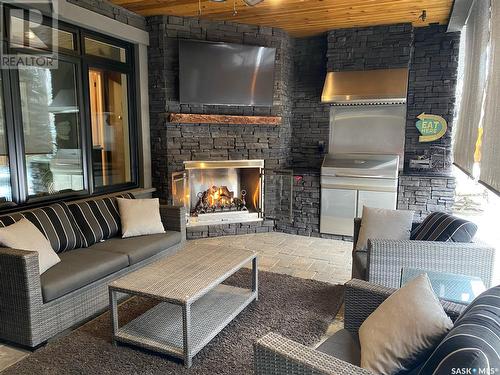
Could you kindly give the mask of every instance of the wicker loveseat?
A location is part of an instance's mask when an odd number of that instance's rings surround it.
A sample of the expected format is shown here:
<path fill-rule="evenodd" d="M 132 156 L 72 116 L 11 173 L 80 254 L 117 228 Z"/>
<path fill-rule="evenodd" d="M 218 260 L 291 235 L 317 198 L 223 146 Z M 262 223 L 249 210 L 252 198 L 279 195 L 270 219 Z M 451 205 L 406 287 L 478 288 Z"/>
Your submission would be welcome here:
<path fill-rule="evenodd" d="M 468 243 L 401 240 L 369 239 L 367 250 L 355 250 L 361 225 L 361 219 L 357 218 L 354 221 L 353 251 L 352 258 L 352 277 L 393 288 L 398 288 L 400 284 L 401 272 L 404 267 L 472 276 L 476 276 L 481 278 L 486 287 L 491 286 L 495 260 L 495 249 L 488 245 L 476 242 Z M 413 229 L 419 224 L 414 223 Z"/>
<path fill-rule="evenodd" d="M 388 297 L 396 290 L 360 280 L 354 279 L 345 284 L 345 306 L 344 329 L 337 332 L 316 349 L 311 348 L 281 336 L 276 333 L 270 333 L 258 340 L 254 345 L 254 374 L 259 375 L 282 375 L 286 374 L 307 375 L 319 374 L 346 375 L 350 374 L 363 375 L 373 375 L 372 372 L 360 367 L 360 350 L 358 338 L 358 330 L 367 317 Z M 467 308 L 463 305 L 442 301 L 443 308 L 453 321 Z"/>
<path fill-rule="evenodd" d="M 83 248 L 72 250 L 58 254 L 62 261 L 39 276 L 38 253 L 8 248 L 0 248 L 0 340 L 10 342 L 29 347 L 35 347 L 57 334 L 80 323 L 105 310 L 109 305 L 108 283 L 118 278 L 163 257 L 173 254 L 182 246 L 185 240 L 185 213 L 184 208 L 163 205 L 160 209 L 166 233 L 122 239 L 119 235 Z"/>

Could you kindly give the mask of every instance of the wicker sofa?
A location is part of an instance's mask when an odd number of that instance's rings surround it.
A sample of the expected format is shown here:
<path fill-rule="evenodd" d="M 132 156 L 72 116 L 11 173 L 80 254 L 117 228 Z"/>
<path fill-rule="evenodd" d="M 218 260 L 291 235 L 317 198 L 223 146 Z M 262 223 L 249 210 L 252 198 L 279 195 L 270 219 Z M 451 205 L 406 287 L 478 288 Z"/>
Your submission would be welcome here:
<path fill-rule="evenodd" d="M 8 248 L 0 248 L 0 340 L 6 341 L 29 347 L 35 347 L 57 334 L 88 319 L 105 310 L 109 305 L 109 297 L 107 285 L 112 281 L 143 266 L 177 251 L 185 242 L 185 213 L 184 208 L 163 205 L 160 209 L 162 220 L 166 228 L 166 233 L 125 239 L 114 237 L 86 248 L 77 249 L 59 254 L 61 262 L 39 276 L 38 253 Z"/>
<path fill-rule="evenodd" d="M 357 242 L 361 225 L 361 219 L 357 218 L 354 221 L 354 228 L 352 262 L 352 277 L 393 288 L 399 288 L 402 268 L 404 267 L 481 277 L 486 287 L 491 286 L 494 267 L 495 251 L 493 247 L 477 242 L 469 243 L 396 240 L 372 239 L 368 241 L 368 249 L 364 251 L 356 250 L 355 246 Z M 414 223 L 413 229 L 419 224 Z"/>
<path fill-rule="evenodd" d="M 360 361 L 360 350 L 358 338 L 358 330 L 367 317 L 388 297 L 396 290 L 360 280 L 354 279 L 345 284 L 345 306 L 344 329 L 337 332 L 316 349 L 314 349 L 283 337 L 276 333 L 270 333 L 258 340 L 254 345 L 254 374 L 259 375 L 273 375 L 294 374 L 299 375 L 328 374 L 337 375 L 341 374 L 374 375 L 371 371 L 359 367 Z M 441 301 L 446 312 L 454 322 L 465 309 L 465 306 L 445 301 Z"/>

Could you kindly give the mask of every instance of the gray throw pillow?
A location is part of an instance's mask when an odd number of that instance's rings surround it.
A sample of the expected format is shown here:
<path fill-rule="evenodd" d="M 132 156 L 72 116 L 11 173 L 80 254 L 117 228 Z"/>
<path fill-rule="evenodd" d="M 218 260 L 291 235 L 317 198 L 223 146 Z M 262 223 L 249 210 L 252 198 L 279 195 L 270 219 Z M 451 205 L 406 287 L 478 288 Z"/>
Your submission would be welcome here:
<path fill-rule="evenodd" d="M 410 240 L 410 236 L 414 212 L 406 210 L 397 210 L 374 208 L 364 206 L 362 216 L 361 226 L 356 246 L 356 250 L 366 250 L 368 239 Z"/>
<path fill-rule="evenodd" d="M 453 326 L 452 320 L 448 317 L 433 290 L 427 275 L 422 274 L 408 283 L 389 297 L 364 321 L 359 330 L 359 335 L 361 350 L 361 366 L 377 374 L 393 374 L 411 369 L 442 340 L 444 336 Z"/>

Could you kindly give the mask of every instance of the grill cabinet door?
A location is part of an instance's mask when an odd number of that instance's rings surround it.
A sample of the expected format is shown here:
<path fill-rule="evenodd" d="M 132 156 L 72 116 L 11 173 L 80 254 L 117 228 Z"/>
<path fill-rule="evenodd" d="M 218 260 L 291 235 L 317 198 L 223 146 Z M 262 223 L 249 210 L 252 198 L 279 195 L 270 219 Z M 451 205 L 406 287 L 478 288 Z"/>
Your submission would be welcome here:
<path fill-rule="evenodd" d="M 357 198 L 357 190 L 329 188 L 321 188 L 321 206 L 320 229 L 321 233 L 352 236 L 353 234 L 353 221 L 356 216 Z"/>
<path fill-rule="evenodd" d="M 277 220 L 292 223 L 293 221 L 293 211 L 292 207 L 293 201 L 293 170 L 283 170 L 263 169 L 263 177 L 261 180 L 263 195 L 263 217 L 267 219 Z"/>

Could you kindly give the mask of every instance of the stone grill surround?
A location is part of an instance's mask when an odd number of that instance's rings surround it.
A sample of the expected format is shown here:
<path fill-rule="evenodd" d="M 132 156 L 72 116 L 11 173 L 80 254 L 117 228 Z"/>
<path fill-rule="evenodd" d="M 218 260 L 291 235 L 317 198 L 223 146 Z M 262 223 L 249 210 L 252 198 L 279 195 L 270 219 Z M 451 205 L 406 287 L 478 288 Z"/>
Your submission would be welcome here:
<path fill-rule="evenodd" d="M 294 45 L 294 83 L 292 128 L 293 162 L 295 173 L 303 178 L 294 181 L 294 223 L 278 222 L 276 229 L 287 233 L 318 237 L 340 238 L 319 233 L 320 193 L 320 177 L 318 170 L 328 146 L 329 128 L 329 107 L 320 103 L 323 82 L 309 70 L 324 59 L 326 48 L 328 60 L 326 64 L 329 71 L 355 70 L 410 67 L 410 79 L 408 93 L 408 110 L 406 128 L 405 160 L 430 145 L 418 143 L 418 133 L 415 127 L 415 116 L 424 111 L 444 115 L 452 128 L 457 68 L 459 33 L 446 33 L 444 26 L 433 26 L 414 29 L 408 24 L 333 30 L 328 34 L 326 47 L 324 37 L 297 39 Z M 445 166 L 430 174 L 404 172 L 399 179 L 397 208 L 414 210 L 417 222 L 433 211 L 451 211 L 455 194 L 455 179 L 450 176 L 450 165 L 447 159 Z M 451 150 L 451 132 L 433 146 L 446 147 L 448 158 Z M 326 147 L 322 153 L 317 142 L 323 142 Z M 434 159 L 443 154 L 439 147 L 440 152 Z"/>

